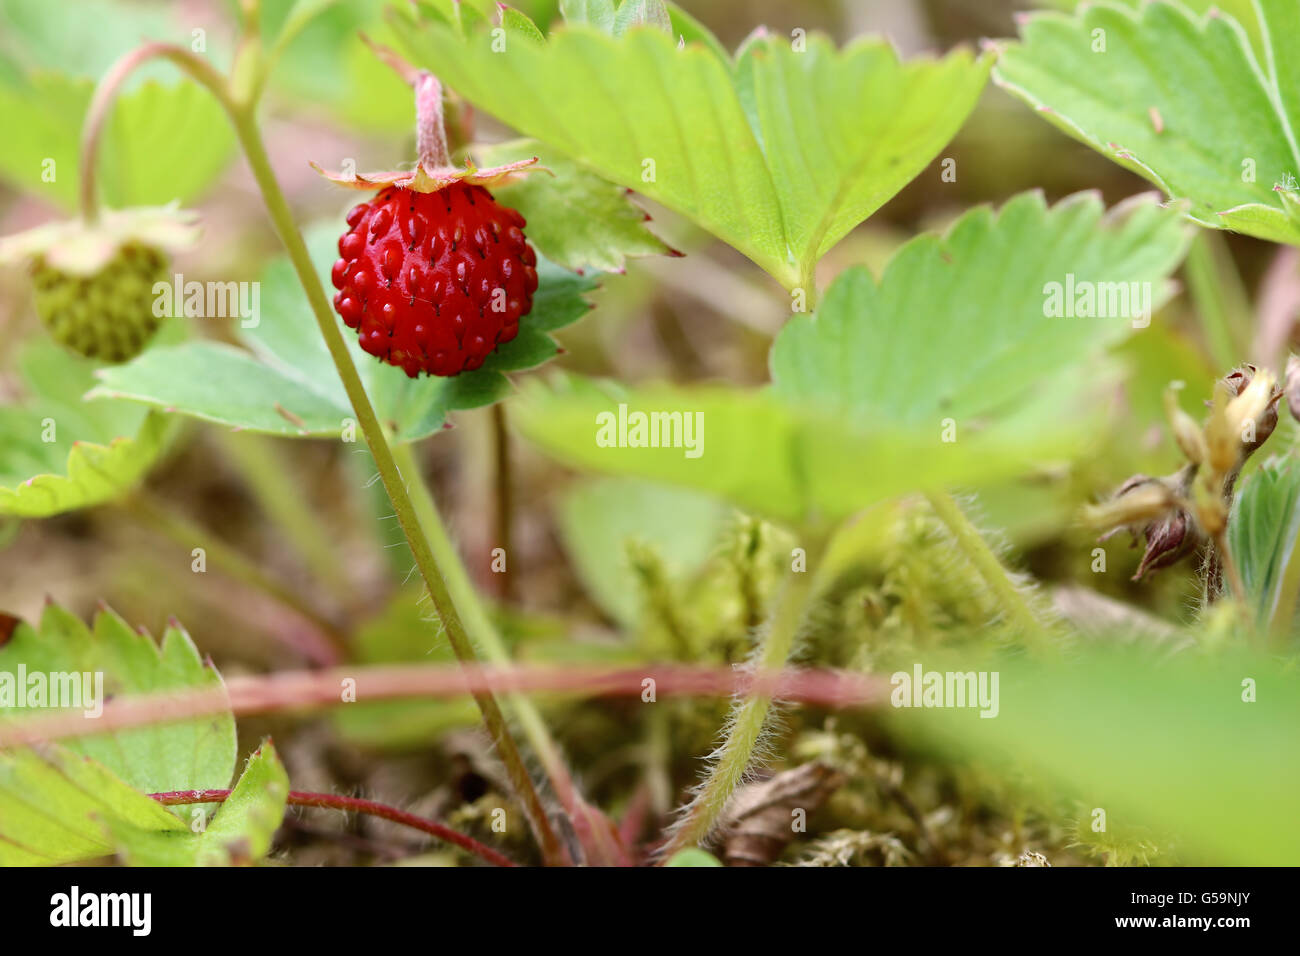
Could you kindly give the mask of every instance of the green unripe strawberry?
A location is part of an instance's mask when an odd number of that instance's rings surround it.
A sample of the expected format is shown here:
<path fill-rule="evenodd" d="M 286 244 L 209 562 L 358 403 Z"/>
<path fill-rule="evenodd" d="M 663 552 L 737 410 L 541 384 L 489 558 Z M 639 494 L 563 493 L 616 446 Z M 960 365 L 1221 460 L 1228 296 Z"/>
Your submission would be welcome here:
<path fill-rule="evenodd" d="M 158 250 L 136 241 L 124 244 L 95 274 L 83 275 L 65 272 L 49 264 L 43 256 L 35 260 L 32 267 L 37 313 L 54 338 L 67 347 L 87 357 L 109 362 L 124 362 L 139 355 L 162 321 L 154 313 L 153 284 L 165 280 L 166 258 Z"/>
<path fill-rule="evenodd" d="M 163 320 L 155 314 L 154 284 L 167 281 L 169 256 L 192 246 L 197 238 L 195 215 L 172 206 L 100 211 L 91 222 L 84 219 L 56 220 L 15 235 L 0 237 L 0 265 L 11 263 L 27 265 L 33 278 L 35 309 L 54 339 L 73 351 L 98 361 L 125 362 L 141 353 Z"/>

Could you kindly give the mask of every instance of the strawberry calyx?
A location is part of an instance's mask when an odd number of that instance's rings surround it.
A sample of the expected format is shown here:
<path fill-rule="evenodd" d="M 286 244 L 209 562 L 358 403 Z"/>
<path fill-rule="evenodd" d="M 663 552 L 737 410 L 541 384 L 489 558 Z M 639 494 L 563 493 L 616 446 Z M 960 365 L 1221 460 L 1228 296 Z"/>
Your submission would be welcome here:
<path fill-rule="evenodd" d="M 417 118 L 417 161 L 413 169 L 350 174 L 328 172 L 314 162 L 310 165 L 321 175 L 332 182 L 349 188 L 372 191 L 390 186 L 422 193 L 437 192 L 455 183 L 484 186 L 494 185 L 511 176 L 545 168 L 536 166 L 537 156 L 499 166 L 479 168 L 469 159 L 463 169 L 452 164 L 447 145 L 443 113 L 441 84 L 431 73 L 414 69 L 389 51 L 379 50 L 380 54 L 414 87 Z"/>

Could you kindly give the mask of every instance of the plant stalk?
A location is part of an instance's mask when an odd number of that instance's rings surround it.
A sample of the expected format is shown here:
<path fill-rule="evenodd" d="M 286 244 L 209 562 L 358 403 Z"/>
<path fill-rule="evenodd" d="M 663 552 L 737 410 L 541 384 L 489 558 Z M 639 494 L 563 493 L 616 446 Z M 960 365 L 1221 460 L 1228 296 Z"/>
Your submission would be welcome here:
<path fill-rule="evenodd" d="M 438 564 L 442 569 L 454 603 L 487 660 L 493 664 L 505 666 L 513 662 L 510 653 L 481 601 L 457 548 L 443 521 L 410 445 L 400 443 L 394 450 L 400 472 L 410 488 L 416 512 Z M 562 800 L 571 786 L 569 774 L 543 719 L 531 700 L 516 691 L 506 696 L 510 707 Z"/>
<path fill-rule="evenodd" d="M 761 691 L 737 701 L 732 713 L 727 738 L 718 750 L 710 773 L 684 811 L 684 815 L 675 826 L 662 854 L 664 861 L 681 850 L 699 845 L 707 839 L 718 823 L 734 791 L 743 782 L 753 760 L 771 709 L 772 695 Z M 769 620 L 767 630 L 754 660 L 754 668 L 760 672 L 775 671 L 783 667 L 793 648 L 801 627 L 809 600 L 814 595 L 815 571 L 805 570 L 788 574 L 780 596 Z M 813 566 L 813 554 L 809 549 L 808 565 Z"/>
<path fill-rule="evenodd" d="M 231 113 L 235 128 L 276 229 L 307 297 L 393 506 L 435 610 L 441 620 L 454 653 L 461 662 L 474 663 L 477 658 L 394 460 L 393 454 L 333 314 L 305 244 L 275 178 L 258 129 L 250 114 L 240 109 Z M 492 692 L 478 689 L 473 695 L 517 797 L 521 801 L 547 865 L 561 865 L 565 855 Z"/>
<path fill-rule="evenodd" d="M 1011 580 L 1003 564 L 951 495 L 943 491 L 930 491 L 925 493 L 925 497 L 937 515 L 953 536 L 958 547 L 988 587 L 1007 620 L 1020 634 L 1027 644 L 1038 645 L 1044 633 L 1044 627 L 1022 592 Z"/>
<path fill-rule="evenodd" d="M 518 865 L 495 850 L 468 836 L 439 823 L 375 801 L 332 794 L 297 791 L 290 790 L 286 801 L 289 805 L 340 810 L 366 814 L 410 827 L 462 848 L 496 866 L 513 867 Z M 148 796 L 163 805 L 169 806 L 224 802 L 231 794 L 230 789 L 213 789 L 153 793 Z"/>
<path fill-rule="evenodd" d="M 434 607 L 446 631 L 451 648 L 462 663 L 473 664 L 477 659 L 400 477 L 391 450 L 336 321 L 308 251 L 276 179 L 255 118 L 257 84 L 249 84 L 247 99 L 234 99 L 228 80 L 202 59 L 177 45 L 150 44 L 128 54 L 109 73 L 118 78 L 153 55 L 170 60 L 215 95 L 229 116 L 262 196 L 274 229 L 288 253 L 377 466 Z M 567 859 L 495 699 L 490 691 L 479 687 L 472 693 L 517 798 L 521 803 L 548 865 L 562 865 Z"/>

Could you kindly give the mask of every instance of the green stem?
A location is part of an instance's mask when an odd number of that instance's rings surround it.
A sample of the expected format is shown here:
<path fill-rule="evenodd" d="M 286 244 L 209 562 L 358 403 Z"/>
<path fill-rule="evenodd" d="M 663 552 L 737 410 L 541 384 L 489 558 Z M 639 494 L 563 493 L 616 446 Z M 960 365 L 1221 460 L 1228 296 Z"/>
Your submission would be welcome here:
<path fill-rule="evenodd" d="M 347 641 L 336 625 L 308 603 L 296 592 L 265 572 L 261 567 L 190 519 L 172 510 L 158 505 L 143 495 L 137 494 L 121 500 L 118 505 L 137 521 L 187 549 L 202 548 L 207 559 L 228 576 L 268 595 L 313 623 L 329 641 L 338 657 L 347 657 Z"/>
<path fill-rule="evenodd" d="M 274 225 L 307 297 L 393 506 L 435 610 L 444 627 L 453 652 L 462 663 L 475 663 L 477 658 L 400 475 L 392 451 L 337 324 L 305 244 L 275 178 L 257 127 L 250 113 L 234 111 L 232 120 Z M 517 796 L 521 802 L 548 864 L 559 865 L 565 855 L 493 694 L 479 690 L 473 695 Z"/>
<path fill-rule="evenodd" d="M 400 443 L 394 450 L 399 470 L 408 483 L 416 512 L 436 559 L 444 574 L 452 599 L 485 658 L 494 665 L 509 665 L 512 661 L 511 655 L 484 606 L 442 519 L 410 445 Z M 506 695 L 507 703 L 561 797 L 566 796 L 570 785 L 568 772 L 560 756 L 560 752 L 533 702 L 522 694 L 513 692 Z"/>
<path fill-rule="evenodd" d="M 274 227 L 289 256 L 345 390 L 421 574 L 454 653 L 463 664 L 476 663 L 474 651 L 423 532 L 381 426 L 343 338 L 307 248 L 276 179 L 255 118 L 257 83 L 242 83 L 243 96 L 235 97 L 226 78 L 201 58 L 180 47 L 152 43 L 148 54 L 132 53 L 132 66 L 151 55 L 169 59 L 212 93 L 229 115 Z M 484 689 L 472 693 L 509 780 L 538 841 L 545 863 L 559 866 L 567 859 L 494 696 Z M 241 50 L 255 51 L 246 34 Z M 243 74 L 245 79 L 256 74 L 252 69 Z"/>
<path fill-rule="evenodd" d="M 705 841 L 718 823 L 727 804 L 736 788 L 743 782 L 767 722 L 772 702 L 771 696 L 756 694 L 737 702 L 730 720 L 730 730 L 707 777 L 688 806 L 663 851 L 663 859 L 669 858 L 678 851 L 698 845 Z M 793 648 L 809 601 L 814 592 L 815 572 L 807 570 L 788 574 L 753 664 L 760 674 L 774 672 L 783 667 Z M 812 568 L 814 556 L 809 548 L 807 565 Z"/>
<path fill-rule="evenodd" d="M 502 601 L 509 602 L 513 597 L 513 569 L 516 558 L 513 547 L 513 501 L 512 460 L 510 452 L 510 440 L 504 403 L 496 402 L 491 408 L 494 461 L 494 484 L 495 500 L 494 523 L 494 547 L 502 548 L 507 560 L 506 570 L 494 577 L 499 580 L 497 595 Z"/>
<path fill-rule="evenodd" d="M 1009 624 L 1016 629 L 1027 644 L 1038 644 L 1044 633 L 1044 627 L 1022 592 L 1010 579 L 1007 571 L 982 535 L 948 493 L 941 491 L 929 491 L 925 496 L 933 509 L 952 535 L 958 547 L 988 587 Z"/>

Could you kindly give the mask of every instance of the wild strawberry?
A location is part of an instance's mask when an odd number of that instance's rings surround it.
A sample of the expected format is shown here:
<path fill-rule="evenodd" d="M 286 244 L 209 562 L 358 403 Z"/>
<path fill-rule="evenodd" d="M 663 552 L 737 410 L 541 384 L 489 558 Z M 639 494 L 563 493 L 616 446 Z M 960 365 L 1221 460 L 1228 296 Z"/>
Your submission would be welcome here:
<path fill-rule="evenodd" d="M 165 257 L 156 249 L 136 242 L 122 247 L 99 272 L 86 276 L 64 272 L 48 264 L 42 256 L 33 263 L 36 311 L 53 337 L 62 344 L 85 356 L 110 362 L 124 362 L 140 354 L 162 320 L 154 315 L 152 286 L 165 277 Z"/>
<path fill-rule="evenodd" d="M 523 236 L 524 218 L 515 210 L 499 205 L 484 187 L 457 180 L 432 193 L 390 186 L 369 201 L 356 206 L 347 217 L 349 229 L 339 240 L 339 257 L 332 269 L 335 309 L 348 326 L 358 331 L 362 349 L 415 377 L 421 372 L 447 377 L 480 367 L 493 350 L 517 336 L 520 319 L 530 311 L 537 284 L 536 255 Z"/>
<path fill-rule="evenodd" d="M 26 261 L 31 265 L 36 311 L 55 340 L 84 356 L 110 362 L 124 362 L 140 354 L 163 320 L 155 315 L 153 285 L 166 277 L 167 252 L 187 247 L 197 238 L 193 215 L 170 207 L 104 211 L 91 222 L 80 220 L 58 221 L 0 240 L 0 261 Z"/>
<path fill-rule="evenodd" d="M 517 335 L 520 319 L 530 311 L 537 286 L 536 255 L 523 236 L 524 217 L 497 202 L 485 188 L 536 162 L 535 158 L 488 169 L 452 167 L 443 129 L 441 87 L 430 73 L 414 70 L 387 51 L 380 51 L 416 89 L 418 160 L 413 170 L 352 175 L 321 174 L 349 188 L 378 191 L 375 197 L 354 207 L 347 216 L 348 231 L 339 239 L 339 256 L 332 269 L 335 309 L 346 324 L 358 332 L 362 349 L 414 377 L 422 373 L 450 376 L 479 368 L 490 354 Z"/>

